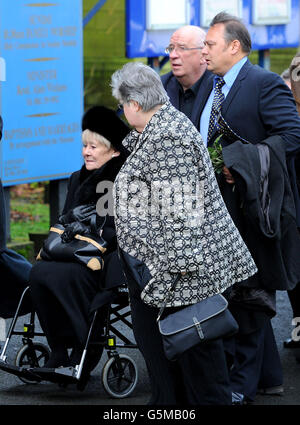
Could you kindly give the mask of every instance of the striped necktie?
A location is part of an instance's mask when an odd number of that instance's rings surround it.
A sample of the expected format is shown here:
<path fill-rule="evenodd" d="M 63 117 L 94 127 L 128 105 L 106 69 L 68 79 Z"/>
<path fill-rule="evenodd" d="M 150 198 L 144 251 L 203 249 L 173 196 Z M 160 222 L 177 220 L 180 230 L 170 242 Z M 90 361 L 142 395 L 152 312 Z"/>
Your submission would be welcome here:
<path fill-rule="evenodd" d="M 223 102 L 225 97 L 223 93 L 222 92 L 222 87 L 225 83 L 223 77 L 218 77 L 215 85 L 213 102 L 210 117 L 209 123 L 207 140 L 209 141 L 213 133 L 216 123 L 216 119 L 220 111 L 222 103 Z"/>

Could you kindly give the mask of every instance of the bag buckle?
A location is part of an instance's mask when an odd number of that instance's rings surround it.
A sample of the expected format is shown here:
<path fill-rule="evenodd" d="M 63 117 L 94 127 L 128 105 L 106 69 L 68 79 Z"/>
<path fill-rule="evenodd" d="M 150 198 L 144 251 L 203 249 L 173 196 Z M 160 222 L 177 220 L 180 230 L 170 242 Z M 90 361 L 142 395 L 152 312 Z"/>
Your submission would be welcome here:
<path fill-rule="evenodd" d="M 204 339 L 204 336 L 200 323 L 196 317 L 193 317 L 193 321 L 195 325 L 197 331 L 199 335 L 200 339 Z"/>

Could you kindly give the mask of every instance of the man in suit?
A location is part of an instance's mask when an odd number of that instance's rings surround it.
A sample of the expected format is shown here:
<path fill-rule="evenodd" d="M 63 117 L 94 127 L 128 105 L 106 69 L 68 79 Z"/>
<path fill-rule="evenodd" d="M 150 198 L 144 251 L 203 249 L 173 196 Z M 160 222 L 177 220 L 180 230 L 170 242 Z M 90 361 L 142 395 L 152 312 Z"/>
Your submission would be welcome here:
<path fill-rule="evenodd" d="M 199 131 L 199 124 L 200 112 L 206 101 L 205 93 L 209 93 L 208 87 L 211 87 L 213 76 L 207 69 L 206 62 L 202 55 L 203 42 L 206 34 L 204 30 L 196 26 L 189 25 L 179 28 L 171 35 L 169 46 L 165 49 L 169 56 L 172 71 L 162 76 L 162 83 L 169 96 L 171 102 L 175 108 L 183 112 L 191 120 Z"/>
<path fill-rule="evenodd" d="M 288 85 L 292 91 L 296 104 L 298 113 L 300 116 L 300 77 L 299 79 L 300 71 L 300 52 L 298 52 L 292 60 L 289 69 L 284 72 L 281 76 Z M 294 289 L 288 292 L 289 299 L 291 304 L 293 314 L 293 318 L 300 317 L 300 281 Z M 294 180 L 297 184 L 298 193 L 300 193 L 300 154 L 299 152 L 296 158 L 291 158 L 290 163 L 290 174 L 294 175 Z M 284 341 L 284 348 L 300 348 L 300 341 L 295 341 L 292 337 Z M 299 218 L 297 223 L 299 234 L 300 232 L 300 220 Z M 300 362 L 300 353 L 297 353 L 296 356 L 297 361 Z"/>
<path fill-rule="evenodd" d="M 205 104 L 200 113 L 200 132 L 207 146 L 211 146 L 218 135 L 220 114 L 226 121 L 232 131 L 242 138 L 253 144 L 259 143 L 271 136 L 277 135 L 282 138 L 287 156 L 294 156 L 300 149 L 300 122 L 290 90 L 278 75 L 251 64 L 248 58 L 251 48 L 251 39 L 246 27 L 239 19 L 224 12 L 220 12 L 212 21 L 208 30 L 202 51 L 202 55 L 206 60 L 208 70 L 215 74 L 212 88 Z M 232 391 L 239 394 L 244 398 L 253 401 L 258 388 L 262 388 L 264 393 L 277 394 L 282 393 L 282 373 L 280 361 L 269 317 L 266 313 L 255 309 L 249 310 L 240 305 L 236 318 L 240 326 L 240 331 L 233 339 L 233 344 L 227 346 L 232 349 L 233 359 L 231 374 Z M 231 188 L 235 180 L 230 169 L 223 167 L 223 187 L 227 185 L 227 191 L 232 192 Z"/>

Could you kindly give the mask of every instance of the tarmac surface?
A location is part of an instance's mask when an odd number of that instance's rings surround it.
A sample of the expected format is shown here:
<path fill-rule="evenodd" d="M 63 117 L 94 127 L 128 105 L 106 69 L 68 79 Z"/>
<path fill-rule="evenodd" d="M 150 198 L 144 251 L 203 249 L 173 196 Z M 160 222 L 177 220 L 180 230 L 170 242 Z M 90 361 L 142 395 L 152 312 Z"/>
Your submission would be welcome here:
<path fill-rule="evenodd" d="M 9 408 L 10 414 L 21 412 L 23 417 L 23 410 L 19 411 L 21 407 L 36 406 L 73 406 L 72 412 L 78 412 L 78 406 L 98 406 L 97 414 L 103 418 L 103 413 L 108 411 L 131 410 L 139 406 L 148 409 L 147 404 L 150 397 L 150 390 L 148 376 L 143 358 L 137 349 L 122 349 L 118 352 L 128 354 L 137 364 L 139 375 L 138 381 L 135 389 L 129 397 L 121 399 L 113 398 L 107 394 L 102 384 L 101 373 L 107 358 L 105 353 L 93 373 L 90 380 L 84 391 L 78 391 L 75 385 L 70 385 L 66 387 L 62 387 L 57 384 L 44 381 L 36 384 L 24 384 L 18 377 L 0 370 L 0 414 L 7 411 L 7 408 L 20 406 L 16 410 Z M 300 406 L 300 364 L 295 361 L 295 349 L 283 349 L 283 341 L 291 336 L 292 326 L 292 313 L 286 292 L 277 292 L 277 315 L 272 321 L 275 335 L 282 362 L 284 374 L 284 394 L 275 396 L 265 395 L 257 395 L 254 403 L 250 406 L 232 406 L 231 409 L 247 409 L 247 415 L 252 407 L 261 406 Z M 23 346 L 21 337 L 16 336 L 11 339 L 8 351 L 8 362 L 13 363 L 18 350 Z M 124 330 L 122 325 L 119 329 L 132 338 L 131 331 Z M 38 410 L 43 416 L 48 414 L 47 408 Z M 95 409 L 83 410 L 89 415 L 94 415 Z M 21 325 L 26 321 L 26 315 L 18 319 Z M 267 409 L 271 414 L 277 411 Z M 38 337 L 38 339 L 45 341 L 44 337 Z M 7 320 L 7 327 L 11 321 Z M 135 422 L 129 419 L 128 423 Z M 4 343 L 0 342 L 1 347 Z"/>

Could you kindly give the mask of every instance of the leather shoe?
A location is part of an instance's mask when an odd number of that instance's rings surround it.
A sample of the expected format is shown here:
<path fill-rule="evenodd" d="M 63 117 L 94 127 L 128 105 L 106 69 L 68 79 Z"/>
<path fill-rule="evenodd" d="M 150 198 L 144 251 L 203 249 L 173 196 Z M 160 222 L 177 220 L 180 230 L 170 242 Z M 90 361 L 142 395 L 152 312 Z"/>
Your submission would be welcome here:
<path fill-rule="evenodd" d="M 290 339 L 285 340 L 283 344 L 284 348 L 300 348 L 300 341 L 296 341 L 292 339 L 288 338 Z"/>
<path fill-rule="evenodd" d="M 268 387 L 270 388 L 264 388 L 258 389 L 257 393 L 263 395 L 281 395 L 284 393 L 284 389 L 282 385 L 278 385 L 280 386 Z"/>

